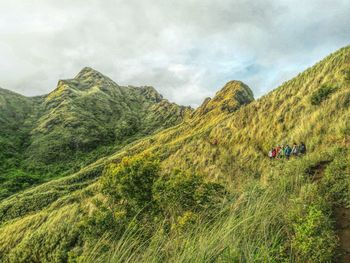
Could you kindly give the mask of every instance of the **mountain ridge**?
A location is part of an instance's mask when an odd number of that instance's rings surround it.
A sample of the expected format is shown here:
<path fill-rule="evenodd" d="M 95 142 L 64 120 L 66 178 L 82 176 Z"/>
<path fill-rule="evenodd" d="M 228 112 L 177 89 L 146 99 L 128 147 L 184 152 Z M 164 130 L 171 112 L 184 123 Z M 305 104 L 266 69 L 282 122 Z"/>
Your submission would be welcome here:
<path fill-rule="evenodd" d="M 4 153 L 0 158 L 4 161 L 0 165 L 3 181 L 12 176 L 5 174 L 21 174 L 26 173 L 33 174 L 37 177 L 50 178 L 76 170 L 92 161 L 99 156 L 106 154 L 123 145 L 159 130 L 169 127 L 182 121 L 192 110 L 191 108 L 177 105 L 166 100 L 152 87 L 126 87 L 120 86 L 110 79 L 97 71 L 90 68 L 83 68 L 74 79 L 60 80 L 54 90 L 48 94 L 35 97 L 27 97 L 9 92 L 2 92 L 0 99 L 9 102 L 1 104 L 4 108 L 2 118 L 0 112 L 0 121 L 7 116 L 12 116 L 13 121 L 4 122 L 4 131 L 0 134 L 4 139 Z M 10 172 L 9 167 L 13 167 L 16 162 L 16 170 Z M 11 105 L 17 105 L 17 113 Z M 9 195 L 5 188 L 4 196 Z M 12 140 L 19 141 L 14 144 Z M 13 128 L 7 128 L 11 124 Z"/>

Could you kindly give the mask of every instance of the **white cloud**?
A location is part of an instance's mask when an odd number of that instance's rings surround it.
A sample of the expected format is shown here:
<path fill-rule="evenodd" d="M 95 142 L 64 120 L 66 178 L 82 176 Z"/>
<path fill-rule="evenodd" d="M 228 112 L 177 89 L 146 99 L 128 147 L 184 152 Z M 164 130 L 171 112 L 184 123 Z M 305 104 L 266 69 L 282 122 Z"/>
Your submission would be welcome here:
<path fill-rule="evenodd" d="M 94 0 L 57 1 L 53 0 L 10 1 L 0 0 L 0 86 L 28 95 L 36 95 L 49 92 L 55 87 L 58 79 L 73 77 L 83 66 L 90 66 L 107 75 L 121 85 L 152 85 L 166 97 L 181 104 L 199 105 L 207 95 L 213 95 L 226 82 L 232 79 L 239 79 L 247 83 L 258 96 L 265 93 L 333 51 L 350 43 L 350 0 L 312 0 L 300 2 L 289 0 L 268 0 L 264 1 L 246 0 L 191 0 L 183 1 L 161 0 L 106 0 L 102 1 Z"/>

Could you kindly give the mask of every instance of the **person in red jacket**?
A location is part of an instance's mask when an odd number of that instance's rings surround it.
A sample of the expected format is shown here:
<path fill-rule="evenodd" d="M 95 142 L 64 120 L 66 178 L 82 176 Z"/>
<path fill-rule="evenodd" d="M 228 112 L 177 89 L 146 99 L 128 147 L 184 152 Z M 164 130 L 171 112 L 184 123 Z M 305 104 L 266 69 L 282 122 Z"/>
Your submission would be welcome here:
<path fill-rule="evenodd" d="M 269 159 L 274 159 L 276 156 L 276 150 L 277 149 L 273 148 L 269 151 L 268 156 L 271 158 Z"/>
<path fill-rule="evenodd" d="M 277 154 L 276 148 L 275 147 L 272 151 L 272 157 L 275 158 Z"/>

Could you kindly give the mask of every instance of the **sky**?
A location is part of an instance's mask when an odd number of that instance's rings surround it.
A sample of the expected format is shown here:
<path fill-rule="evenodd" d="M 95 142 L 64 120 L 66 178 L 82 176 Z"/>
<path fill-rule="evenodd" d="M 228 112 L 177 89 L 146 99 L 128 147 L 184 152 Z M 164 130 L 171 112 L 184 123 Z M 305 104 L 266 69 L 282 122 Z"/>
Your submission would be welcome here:
<path fill-rule="evenodd" d="M 20 93 L 27 96 L 42 95 L 55 89 L 58 80 L 73 78 L 84 66 L 89 66 L 108 76 L 120 85 L 153 86 L 166 98 L 181 105 L 199 106 L 205 97 L 211 97 L 229 80 L 240 80 L 249 85 L 257 98 L 265 94 L 341 47 L 350 45 L 350 0 L 344 0 L 207 0 L 70 0 L 0 0 L 0 87 Z"/>

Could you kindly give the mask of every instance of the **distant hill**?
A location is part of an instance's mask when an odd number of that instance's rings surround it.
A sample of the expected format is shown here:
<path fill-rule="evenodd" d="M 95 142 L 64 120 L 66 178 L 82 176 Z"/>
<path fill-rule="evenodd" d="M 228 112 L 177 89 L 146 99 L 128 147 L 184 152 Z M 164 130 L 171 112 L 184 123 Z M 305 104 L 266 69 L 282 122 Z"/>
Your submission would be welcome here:
<path fill-rule="evenodd" d="M 90 68 L 85 68 L 73 79 L 59 81 L 56 89 L 47 95 L 29 98 L 4 90 L 0 90 L 0 105 L 1 109 L 0 118 L 1 125 L 0 136 L 0 143 L 3 150 L 0 156 L 1 179 L 4 183 L 9 178 L 34 175 L 35 181 L 45 178 L 57 177 L 64 173 L 73 172 L 102 156 L 112 152 L 133 141 L 179 123 L 192 112 L 192 108 L 179 106 L 166 100 L 152 87 L 123 87 L 118 85 L 109 78 Z M 1 195 L 8 196 L 4 188 Z M 11 189 L 12 182 L 8 185 Z"/>
<path fill-rule="evenodd" d="M 0 260 L 26 262 L 64 262 L 77 260 L 83 262 L 112 259 L 116 262 L 123 256 L 134 262 L 327 262 L 335 258 L 336 236 L 331 212 L 335 205 L 350 204 L 349 152 L 350 134 L 350 47 L 344 47 L 256 101 L 249 87 L 240 81 L 229 81 L 212 99 L 208 98 L 195 111 L 166 102 L 153 88 L 120 87 L 93 69 L 84 69 L 75 79 L 59 82 L 58 88 L 47 96 L 38 99 L 40 116 L 30 132 L 30 143 L 24 150 L 25 160 L 35 169 L 35 165 L 61 165 L 94 151 L 98 145 L 118 145 L 99 159 L 81 167 L 77 172 L 13 195 L 0 202 Z M 289 160 L 268 160 L 267 153 L 272 146 L 304 142 L 307 146 L 307 155 Z M 226 197 L 220 200 L 221 213 L 215 210 L 214 220 L 209 210 L 224 192 Z M 26 98 L 12 94 L 17 99 L 29 103 Z M 130 141 L 148 134 L 152 134 L 137 141 Z M 147 200 L 139 211 L 140 200 Z M 133 228 L 141 232 L 136 238 Z M 119 234 L 124 227 L 127 234 Z M 19 114 L 18 119 L 26 119 Z"/>

